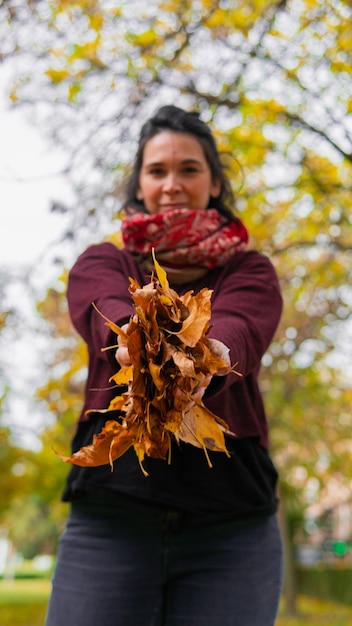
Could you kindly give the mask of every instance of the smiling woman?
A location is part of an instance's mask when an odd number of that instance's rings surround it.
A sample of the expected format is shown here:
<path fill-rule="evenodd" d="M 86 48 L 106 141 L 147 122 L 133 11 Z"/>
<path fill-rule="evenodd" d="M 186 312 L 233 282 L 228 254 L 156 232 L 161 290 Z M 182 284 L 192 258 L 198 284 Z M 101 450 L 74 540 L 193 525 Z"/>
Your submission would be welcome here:
<path fill-rule="evenodd" d="M 195 138 L 187 134 L 162 132 L 149 140 L 145 147 L 137 194 L 137 199 L 143 202 L 146 209 L 150 214 L 163 212 L 169 209 L 180 209 L 201 210 L 207 207 L 209 201 L 219 195 L 222 183 L 217 179 L 213 180 L 211 172 L 204 153 L 200 144 Z"/>
<path fill-rule="evenodd" d="M 77 260 L 69 274 L 67 297 L 73 325 L 85 340 L 90 355 L 85 397 L 70 457 L 64 459 L 72 464 L 63 497 L 72 504 L 67 528 L 61 540 L 46 626 L 97 626 L 194 626 L 273 626 L 278 608 L 282 576 L 282 549 L 277 520 L 276 471 L 268 452 L 268 427 L 258 382 L 260 362 L 272 339 L 281 314 L 282 302 L 277 276 L 268 257 L 247 248 L 248 232 L 234 212 L 233 195 L 210 130 L 196 114 L 166 105 L 142 127 L 138 151 L 127 186 L 122 225 L 123 249 L 107 242 L 89 247 Z"/>

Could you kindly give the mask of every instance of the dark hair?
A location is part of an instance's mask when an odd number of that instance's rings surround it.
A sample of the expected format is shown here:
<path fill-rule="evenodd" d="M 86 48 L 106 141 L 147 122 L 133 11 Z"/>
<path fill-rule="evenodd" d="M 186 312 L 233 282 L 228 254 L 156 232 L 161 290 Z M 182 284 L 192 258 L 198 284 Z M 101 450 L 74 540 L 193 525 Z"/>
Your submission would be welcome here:
<path fill-rule="evenodd" d="M 131 173 L 126 181 L 125 190 L 125 199 L 122 209 L 127 212 L 134 210 L 146 212 L 145 205 L 136 198 L 139 181 L 140 171 L 142 166 L 145 144 L 154 136 L 164 131 L 189 134 L 195 137 L 202 147 L 211 172 L 212 179 L 221 181 L 221 190 L 219 196 L 211 199 L 211 207 L 216 208 L 223 214 L 231 219 L 235 219 L 233 212 L 235 201 L 230 182 L 224 170 L 214 138 L 208 126 L 201 121 L 197 112 L 189 112 L 172 105 L 168 105 L 160 108 L 153 117 L 144 124 L 141 130 L 137 152 Z"/>

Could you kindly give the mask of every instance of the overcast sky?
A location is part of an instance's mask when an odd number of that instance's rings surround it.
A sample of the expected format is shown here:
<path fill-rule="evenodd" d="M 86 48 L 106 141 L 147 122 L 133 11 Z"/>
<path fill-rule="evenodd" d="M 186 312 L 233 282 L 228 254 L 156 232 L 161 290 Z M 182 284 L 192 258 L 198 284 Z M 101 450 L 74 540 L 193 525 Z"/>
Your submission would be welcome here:
<path fill-rule="evenodd" d="M 21 109 L 9 110 L 5 91 L 0 80 L 0 217 L 0 265 L 15 266 L 34 262 L 41 252 L 57 238 L 58 234 L 64 227 L 64 218 L 60 215 L 49 213 L 50 200 L 66 199 L 69 192 L 63 177 L 57 174 L 63 169 L 65 157 L 46 142 L 41 135 L 39 129 L 32 127 Z"/>

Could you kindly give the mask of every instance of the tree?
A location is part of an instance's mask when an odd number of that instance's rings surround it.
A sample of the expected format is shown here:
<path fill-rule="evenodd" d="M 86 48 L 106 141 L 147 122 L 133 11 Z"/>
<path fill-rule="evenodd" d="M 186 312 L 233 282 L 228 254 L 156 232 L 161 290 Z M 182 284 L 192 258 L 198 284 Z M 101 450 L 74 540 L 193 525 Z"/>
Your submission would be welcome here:
<path fill-rule="evenodd" d="M 281 250 L 287 245 L 287 232 L 298 234 L 303 221 L 310 215 L 311 231 L 304 242 L 297 236 L 294 244 L 316 245 L 315 236 L 326 234 L 320 243 L 344 250 L 348 242 L 343 231 L 349 194 L 348 166 L 351 162 L 351 101 L 349 87 L 350 49 L 349 40 L 351 9 L 348 2 L 291 1 L 217 2 L 213 0 L 151 2 L 147 6 L 138 0 L 120 2 L 116 8 L 96 0 L 32 2 L 19 8 L 10 0 L 3 5 L 8 24 L 3 33 L 3 58 L 10 57 L 16 69 L 10 96 L 16 106 L 31 104 L 31 113 L 71 155 L 70 172 L 80 198 L 81 215 L 75 210 L 74 229 L 89 215 L 96 220 L 97 207 L 110 216 L 118 205 L 115 200 L 124 167 L 134 149 L 139 124 L 159 103 L 179 100 L 184 106 L 197 106 L 212 123 L 224 149 L 237 156 L 246 177 L 239 208 L 245 211 L 256 240 L 270 242 L 274 233 L 278 208 L 285 220 L 269 247 Z M 240 185 L 237 164 L 231 164 L 235 170 Z M 95 174 L 87 181 L 87 172 Z"/>
<path fill-rule="evenodd" d="M 21 551 L 23 555 L 30 558 L 45 548 L 53 550 L 60 528 L 58 516 L 55 517 L 55 507 L 53 506 L 49 517 L 48 509 L 54 499 L 57 508 L 59 478 L 60 472 L 56 470 L 50 473 L 50 462 L 43 463 L 43 459 L 49 452 L 43 448 L 42 452 L 38 454 L 21 446 L 11 427 L 11 420 L 12 408 L 10 400 L 11 385 L 9 352 L 11 354 L 14 329 L 19 322 L 15 311 L 5 306 L 0 315 L 0 341 L 2 357 L 0 377 L 1 384 L 0 391 L 0 490 L 1 494 L 0 507 L 0 526 L 8 529 L 7 536 L 13 543 L 17 551 Z M 8 303 L 3 285 L 8 284 L 3 281 L 0 288 L 3 304 Z M 49 490 L 49 483 L 57 483 L 57 488 Z"/>
<path fill-rule="evenodd" d="M 350 385 L 348 381 L 348 363 L 344 364 L 339 337 L 350 337 L 351 303 L 351 227 L 350 209 L 352 153 L 351 44 L 351 6 L 347 0 L 282 0 L 274 1 L 155 0 L 146 4 L 138 0 L 120 1 L 116 7 L 99 0 L 41 0 L 18 7 L 14 0 L 6 0 L 0 8 L 4 17 L 0 41 L 2 59 L 14 68 L 9 94 L 14 106 L 25 106 L 35 121 L 69 154 L 67 173 L 76 192 L 76 203 L 62 208 L 53 201 L 52 209 L 71 212 L 72 224 L 67 236 L 80 249 L 99 232 L 103 237 L 118 216 L 120 194 L 127 165 L 134 150 L 140 123 L 162 103 L 179 102 L 181 106 L 198 109 L 203 119 L 211 124 L 234 182 L 238 210 L 249 228 L 252 245 L 271 257 L 277 268 L 285 300 L 285 311 L 276 339 L 264 360 L 262 382 L 272 423 L 272 447 L 289 495 L 288 508 L 292 513 L 325 490 L 326 476 L 337 475 L 342 482 L 350 475 L 349 428 Z M 58 383 L 55 374 L 39 393 L 50 400 Z M 67 361 L 64 385 L 58 397 L 62 400 L 70 383 L 71 361 Z"/>
<path fill-rule="evenodd" d="M 9 389 L 9 382 L 6 375 L 3 362 L 0 366 L 0 490 L 1 494 L 0 505 L 0 524 L 1 526 L 2 517 L 14 495 L 20 487 L 20 482 L 19 475 L 21 471 L 22 450 L 16 444 L 11 433 L 10 427 L 4 423 L 3 416 L 6 412 Z M 2 310 L 0 313 L 0 345 L 4 346 L 4 335 L 11 322 L 12 315 L 11 310 Z M 0 292 L 4 291 L 0 286 Z"/>

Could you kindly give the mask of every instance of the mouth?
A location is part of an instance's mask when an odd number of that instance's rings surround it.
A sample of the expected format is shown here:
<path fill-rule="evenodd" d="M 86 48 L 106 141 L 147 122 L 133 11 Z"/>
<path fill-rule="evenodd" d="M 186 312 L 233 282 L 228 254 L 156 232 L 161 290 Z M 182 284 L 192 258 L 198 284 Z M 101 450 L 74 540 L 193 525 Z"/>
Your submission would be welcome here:
<path fill-rule="evenodd" d="M 178 209 L 183 209 L 187 208 L 187 203 L 168 203 L 160 206 L 161 210 Z"/>

